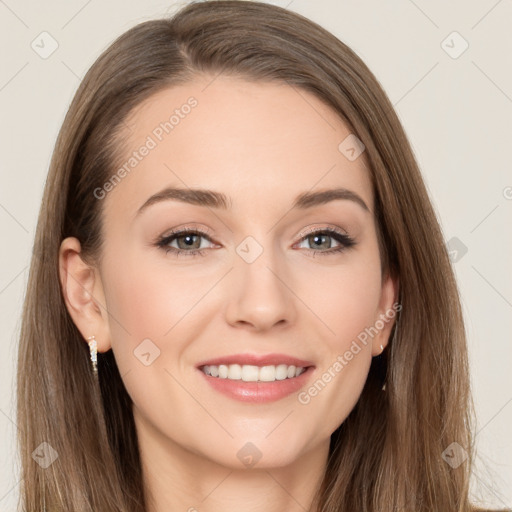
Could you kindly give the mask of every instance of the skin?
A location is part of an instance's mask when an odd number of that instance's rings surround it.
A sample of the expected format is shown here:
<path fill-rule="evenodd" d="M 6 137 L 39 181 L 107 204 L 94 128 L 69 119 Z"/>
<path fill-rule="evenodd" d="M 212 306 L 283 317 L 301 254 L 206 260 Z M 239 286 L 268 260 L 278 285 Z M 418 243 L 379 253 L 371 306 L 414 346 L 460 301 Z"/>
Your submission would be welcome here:
<path fill-rule="evenodd" d="M 366 380 L 372 358 L 386 345 L 393 324 L 391 320 L 306 404 L 299 403 L 297 393 L 266 404 L 244 403 L 227 397 L 212 389 L 194 366 L 201 361 L 227 354 L 250 352 L 260 354 L 279 352 L 312 361 L 316 367 L 305 389 L 309 388 L 350 346 L 357 336 L 393 307 L 398 293 L 398 282 L 381 274 L 373 205 L 373 194 L 364 154 L 350 162 L 337 148 L 350 131 L 331 109 L 309 93 L 286 85 L 248 82 L 238 77 L 204 77 L 157 93 L 133 110 L 123 140 L 127 160 L 159 123 L 193 96 L 199 103 L 103 200 L 105 243 L 100 264 L 88 267 L 80 257 L 80 243 L 74 237 L 63 240 L 60 252 L 61 283 L 69 313 L 85 339 L 95 334 L 99 353 L 112 349 L 133 407 L 151 512 L 172 510 L 231 511 L 316 511 L 313 496 L 325 470 L 330 437 L 355 406 Z M 230 198 L 232 209 L 210 208 L 171 200 L 155 203 L 136 216 L 137 210 L 149 197 L 167 186 L 198 187 L 222 192 Z M 153 245 L 158 236 L 191 224 L 195 230 L 209 229 L 210 238 L 199 238 L 193 248 L 205 248 L 203 256 L 177 256 Z M 291 209 L 292 202 L 300 193 L 338 187 L 349 189 L 361 197 L 369 208 L 368 212 L 352 200 L 337 200 L 307 209 Z M 333 238 L 317 241 L 303 233 L 306 228 L 340 228 L 357 242 L 339 253 L 324 253 L 341 245 Z M 248 235 L 254 238 L 264 250 L 256 260 L 249 264 L 235 250 Z M 161 353 L 146 367 L 134 354 L 134 350 L 148 337 Z M 247 468 L 236 454 L 250 441 L 262 455 L 255 465 Z M 183 237 L 169 244 L 187 251 Z"/>

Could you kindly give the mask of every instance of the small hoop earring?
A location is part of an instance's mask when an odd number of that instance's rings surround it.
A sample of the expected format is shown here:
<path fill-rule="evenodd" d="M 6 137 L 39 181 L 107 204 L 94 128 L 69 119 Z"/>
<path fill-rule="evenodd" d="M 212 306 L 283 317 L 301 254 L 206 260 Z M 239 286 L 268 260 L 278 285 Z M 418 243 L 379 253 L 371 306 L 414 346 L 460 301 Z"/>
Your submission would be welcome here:
<path fill-rule="evenodd" d="M 90 357 L 92 364 L 93 372 L 96 377 L 98 375 L 97 364 L 97 342 L 94 335 L 91 336 L 87 338 L 89 347 L 90 349 Z"/>

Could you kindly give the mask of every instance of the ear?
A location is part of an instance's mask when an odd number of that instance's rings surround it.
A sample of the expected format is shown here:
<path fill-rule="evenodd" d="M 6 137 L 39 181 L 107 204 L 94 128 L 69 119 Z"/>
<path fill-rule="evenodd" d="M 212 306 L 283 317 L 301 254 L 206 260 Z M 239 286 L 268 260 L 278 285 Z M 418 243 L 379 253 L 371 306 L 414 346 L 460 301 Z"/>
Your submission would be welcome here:
<path fill-rule="evenodd" d="M 98 269 L 85 263 L 80 255 L 81 247 L 79 240 L 73 237 L 68 237 L 62 241 L 59 252 L 59 273 L 61 286 L 66 306 L 71 318 L 86 342 L 88 337 L 94 335 L 98 345 L 97 352 L 105 352 L 111 348 L 111 344 L 109 324 L 109 317 L 106 306 L 102 283 Z"/>
<path fill-rule="evenodd" d="M 398 312 L 401 308 L 398 302 L 399 282 L 398 277 L 395 277 L 388 273 L 382 280 L 381 296 L 374 326 L 379 331 L 374 337 L 372 341 L 372 356 L 380 355 L 389 342 L 390 334 L 395 323 Z"/>

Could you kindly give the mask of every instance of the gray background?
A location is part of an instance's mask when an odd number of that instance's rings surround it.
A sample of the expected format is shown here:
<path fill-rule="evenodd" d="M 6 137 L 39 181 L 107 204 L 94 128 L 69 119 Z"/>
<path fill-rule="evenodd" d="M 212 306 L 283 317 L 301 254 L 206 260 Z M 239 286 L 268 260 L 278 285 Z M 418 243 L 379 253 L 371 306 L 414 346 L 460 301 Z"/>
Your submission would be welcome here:
<path fill-rule="evenodd" d="M 406 129 L 441 222 L 446 241 L 452 250 L 467 326 L 477 420 L 478 464 L 471 486 L 474 499 L 497 507 L 512 506 L 512 390 L 511 370 L 512 290 L 511 255 L 512 176 L 509 150 L 512 142 L 512 2 L 508 1 L 457 1 L 395 0 L 383 2 L 279 0 L 272 2 L 300 13 L 324 26 L 347 44 L 365 61 L 384 87 Z M 0 225 L 1 231 L 0 300 L 1 342 L 0 375 L 0 511 L 15 511 L 19 485 L 18 466 L 15 449 L 15 372 L 20 316 L 38 211 L 53 146 L 70 100 L 87 69 L 115 37 L 139 22 L 175 12 L 185 2 L 117 0 L 50 0 L 44 1 L 0 0 L 0 39 L 3 51 L 0 72 Z M 39 54 L 50 49 L 53 37 L 59 47 L 45 59 Z M 39 36 L 45 30 L 51 36 Z"/>

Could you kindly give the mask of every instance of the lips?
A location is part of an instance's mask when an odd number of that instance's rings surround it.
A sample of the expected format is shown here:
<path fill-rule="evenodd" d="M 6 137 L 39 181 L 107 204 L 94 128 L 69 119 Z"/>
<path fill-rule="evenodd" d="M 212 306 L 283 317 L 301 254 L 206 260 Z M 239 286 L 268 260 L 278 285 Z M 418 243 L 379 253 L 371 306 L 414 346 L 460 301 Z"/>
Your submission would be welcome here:
<path fill-rule="evenodd" d="M 245 365 L 264 366 L 284 364 L 290 366 L 302 367 L 306 368 L 315 365 L 310 361 L 301 359 L 284 354 L 275 353 L 262 355 L 254 354 L 238 354 L 228 355 L 203 361 L 195 366 L 200 369 L 206 365 L 229 365 L 234 364 Z"/>

